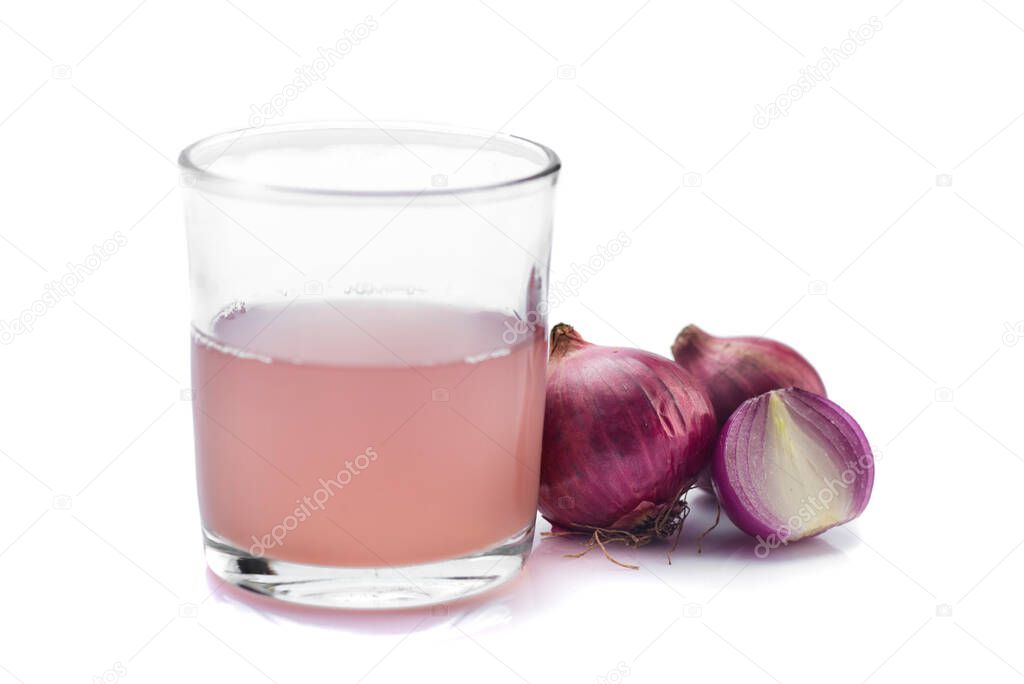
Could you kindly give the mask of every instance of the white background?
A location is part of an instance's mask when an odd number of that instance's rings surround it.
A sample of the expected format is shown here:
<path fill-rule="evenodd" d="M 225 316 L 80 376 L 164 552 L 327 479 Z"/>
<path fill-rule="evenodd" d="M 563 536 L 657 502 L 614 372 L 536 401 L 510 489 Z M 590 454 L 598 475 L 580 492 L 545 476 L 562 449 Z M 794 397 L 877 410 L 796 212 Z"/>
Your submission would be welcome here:
<path fill-rule="evenodd" d="M 126 0 L 101 3 L 45 2 L 0 4 L 0 320 L 16 319 L 58 278 L 119 230 L 128 243 L 0 351 L 0 483 L 0 682 L 72 682 L 119 675 L 128 681 L 384 681 L 593 682 L 692 680 L 874 682 L 937 679 L 1014 682 L 1024 675 L 1020 637 L 1024 471 L 1019 382 L 1024 366 L 1022 151 L 1024 8 L 1010 1 L 828 3 L 677 2 L 442 2 L 274 3 L 267 0 Z M 565 161 L 558 195 L 553 279 L 563 278 L 622 230 L 632 244 L 554 311 L 593 341 L 666 352 L 677 330 L 692 321 L 717 334 L 768 334 L 793 344 L 817 365 L 833 398 L 859 419 L 879 455 L 873 500 L 860 520 L 757 561 L 749 541 L 726 523 L 695 553 L 692 539 L 712 515 L 703 499 L 670 566 L 661 547 L 619 553 L 643 569 L 624 571 L 598 556 L 566 560 L 571 542 L 539 541 L 523 577 L 494 595 L 444 610 L 364 615 L 295 609 L 220 589 L 203 568 L 195 494 L 188 387 L 186 262 L 174 157 L 182 146 L 206 134 L 246 126 L 251 107 L 269 100 L 304 65 L 369 15 L 379 26 L 319 83 L 288 105 L 281 119 L 423 120 L 514 132 L 550 144 Z M 755 107 L 769 103 L 873 15 L 883 27 L 765 129 L 754 127 Z"/>

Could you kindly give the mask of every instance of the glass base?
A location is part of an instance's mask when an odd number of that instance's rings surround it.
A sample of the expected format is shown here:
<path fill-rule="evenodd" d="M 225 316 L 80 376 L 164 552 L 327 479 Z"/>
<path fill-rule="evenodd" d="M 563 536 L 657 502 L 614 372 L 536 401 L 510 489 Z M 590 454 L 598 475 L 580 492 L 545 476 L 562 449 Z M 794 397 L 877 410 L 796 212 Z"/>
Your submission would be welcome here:
<path fill-rule="evenodd" d="M 444 603 L 478 594 L 496 587 L 515 577 L 523 566 L 532 548 L 534 526 L 532 522 L 527 528 L 490 548 L 467 556 L 416 565 L 385 567 L 338 567 L 304 564 L 255 556 L 232 545 L 216 535 L 204 530 L 207 564 L 217 576 L 241 588 L 286 601 L 313 606 L 356 609 L 386 609 L 420 607 Z"/>

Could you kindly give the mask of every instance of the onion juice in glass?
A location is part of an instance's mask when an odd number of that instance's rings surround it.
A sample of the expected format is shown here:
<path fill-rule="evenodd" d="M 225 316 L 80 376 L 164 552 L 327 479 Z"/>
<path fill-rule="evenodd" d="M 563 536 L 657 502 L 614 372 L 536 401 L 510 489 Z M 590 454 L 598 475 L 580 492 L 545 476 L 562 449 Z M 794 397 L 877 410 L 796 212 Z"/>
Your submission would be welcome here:
<path fill-rule="evenodd" d="M 192 294 L 192 383 L 198 489 L 208 564 L 217 575 L 239 586 L 294 602 L 356 608 L 388 608 L 438 603 L 478 593 L 515 577 L 531 550 L 538 490 L 546 358 L 545 313 L 553 195 L 560 162 L 545 146 L 512 136 L 419 126 L 279 125 L 220 135 L 196 143 L 181 153 Z"/>

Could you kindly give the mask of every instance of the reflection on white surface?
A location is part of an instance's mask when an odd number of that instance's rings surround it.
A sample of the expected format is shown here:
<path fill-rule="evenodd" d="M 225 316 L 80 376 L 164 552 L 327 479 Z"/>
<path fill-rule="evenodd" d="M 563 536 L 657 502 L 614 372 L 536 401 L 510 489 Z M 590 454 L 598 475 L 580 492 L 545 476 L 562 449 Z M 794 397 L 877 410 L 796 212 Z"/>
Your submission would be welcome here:
<path fill-rule="evenodd" d="M 579 559 L 566 556 L 584 548 L 580 539 L 544 537 L 551 526 L 539 516 L 534 549 L 523 573 L 515 580 L 486 594 L 436 607 L 377 611 L 358 611 L 302 606 L 272 599 L 225 583 L 207 570 L 206 577 L 214 603 L 220 609 L 254 613 L 275 624 L 309 625 L 361 634 L 441 633 L 447 629 L 458 633 L 481 634 L 528 623 L 570 601 L 587 586 L 614 586 L 617 593 L 640 592 L 663 587 L 691 605 L 714 597 L 696 588 L 713 589 L 714 578 L 742 569 L 750 576 L 771 576 L 779 566 L 814 561 L 835 563 L 844 557 L 844 545 L 857 544 L 851 536 L 835 533 L 830 540 L 821 536 L 777 549 L 763 559 L 754 557 L 755 540 L 738 530 L 723 516 L 718 526 L 703 538 L 701 553 L 697 554 L 697 538 L 714 523 L 715 505 L 711 496 L 695 490 L 690 496 L 692 508 L 670 562 L 671 539 L 637 549 L 609 543 L 608 550 L 615 559 L 641 567 L 638 572 L 612 564 L 597 547 Z"/>

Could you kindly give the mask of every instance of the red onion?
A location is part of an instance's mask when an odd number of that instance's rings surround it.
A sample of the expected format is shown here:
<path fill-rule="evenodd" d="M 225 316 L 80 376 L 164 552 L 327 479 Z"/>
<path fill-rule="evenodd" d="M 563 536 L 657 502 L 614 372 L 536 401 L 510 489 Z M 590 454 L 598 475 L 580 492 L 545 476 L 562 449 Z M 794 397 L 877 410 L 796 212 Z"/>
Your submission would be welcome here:
<path fill-rule="evenodd" d="M 694 325 L 689 325 L 679 333 L 672 348 L 674 359 L 704 384 L 713 404 L 719 425 L 723 425 L 735 409 L 746 400 L 774 389 L 796 387 L 822 395 L 826 393 L 820 377 L 804 357 L 788 346 L 773 340 L 761 337 L 743 337 L 721 338 L 710 335 Z"/>
<path fill-rule="evenodd" d="M 706 463 L 717 427 L 709 398 L 694 378 L 672 361 L 642 350 L 604 347 L 588 343 L 570 326 L 562 323 L 552 330 L 550 362 L 548 368 L 539 508 L 543 516 L 559 530 L 591 533 L 597 545 L 604 539 L 639 544 L 675 533 L 686 505 L 682 498 Z"/>
<path fill-rule="evenodd" d="M 755 554 L 762 557 L 777 546 L 815 535 L 856 518 L 864 509 L 870 497 L 874 476 L 873 454 L 861 429 L 851 416 L 832 401 L 807 391 L 792 388 L 772 391 L 744 402 L 730 417 L 721 431 L 711 465 L 712 480 L 722 508 L 737 527 L 759 539 Z"/>

